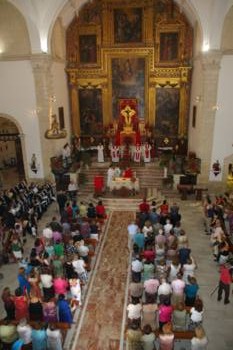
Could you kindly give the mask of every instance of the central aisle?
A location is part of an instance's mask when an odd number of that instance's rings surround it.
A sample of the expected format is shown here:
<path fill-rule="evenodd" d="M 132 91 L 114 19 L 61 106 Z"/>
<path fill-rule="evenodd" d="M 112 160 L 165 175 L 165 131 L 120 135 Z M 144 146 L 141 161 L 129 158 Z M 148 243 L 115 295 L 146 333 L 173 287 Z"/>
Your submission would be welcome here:
<path fill-rule="evenodd" d="M 129 258 L 129 253 L 127 247 L 128 238 L 127 231 L 127 227 L 129 223 L 135 216 L 134 212 L 118 212 L 112 212 L 108 226 L 108 231 L 101 255 L 99 264 L 90 293 L 83 323 L 81 327 L 80 333 L 76 343 L 76 350 L 118 350 L 120 341 L 123 313 Z"/>

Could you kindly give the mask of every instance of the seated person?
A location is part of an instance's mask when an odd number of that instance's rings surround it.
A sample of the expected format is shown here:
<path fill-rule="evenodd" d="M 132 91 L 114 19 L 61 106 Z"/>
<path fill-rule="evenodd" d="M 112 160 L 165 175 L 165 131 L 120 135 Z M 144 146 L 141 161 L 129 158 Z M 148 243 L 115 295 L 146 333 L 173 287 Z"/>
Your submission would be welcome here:
<path fill-rule="evenodd" d="M 131 168 L 129 167 L 127 167 L 124 172 L 123 175 L 123 177 L 128 178 L 132 178 L 133 176 L 133 172 Z"/>

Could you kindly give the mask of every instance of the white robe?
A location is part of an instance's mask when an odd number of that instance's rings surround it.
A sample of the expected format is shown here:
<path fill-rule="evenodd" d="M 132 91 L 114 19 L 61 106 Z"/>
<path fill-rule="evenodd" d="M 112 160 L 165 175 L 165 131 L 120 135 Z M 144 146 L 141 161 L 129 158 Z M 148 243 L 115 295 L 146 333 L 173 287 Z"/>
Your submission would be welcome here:
<path fill-rule="evenodd" d="M 113 164 L 114 163 L 119 162 L 119 147 L 115 146 L 114 145 L 111 149 L 111 155 Z"/>
<path fill-rule="evenodd" d="M 134 150 L 134 162 L 140 163 L 141 159 L 141 148 L 140 146 L 136 146 Z"/>
<path fill-rule="evenodd" d="M 143 155 L 144 157 L 144 161 L 145 163 L 149 163 L 151 160 L 151 147 L 148 143 L 147 145 L 144 145 Z"/>
<path fill-rule="evenodd" d="M 102 145 L 98 145 L 97 148 L 98 153 L 97 158 L 98 162 L 104 162 L 104 146 Z"/>
<path fill-rule="evenodd" d="M 114 170 L 114 169 L 110 167 L 108 170 L 107 175 L 107 187 L 110 187 L 112 180 L 114 176 L 115 171 Z"/>

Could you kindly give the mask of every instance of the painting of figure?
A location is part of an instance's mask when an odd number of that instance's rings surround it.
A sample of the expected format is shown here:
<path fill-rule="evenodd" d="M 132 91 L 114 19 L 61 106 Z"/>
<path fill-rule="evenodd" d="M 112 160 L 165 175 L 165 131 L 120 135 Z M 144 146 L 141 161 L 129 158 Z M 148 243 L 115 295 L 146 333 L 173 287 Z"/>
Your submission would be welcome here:
<path fill-rule="evenodd" d="M 93 64 L 97 63 L 97 36 L 95 35 L 80 35 L 79 38 L 79 51 L 80 63 L 83 64 Z"/>
<path fill-rule="evenodd" d="M 166 61 L 174 61 L 178 60 L 178 56 L 179 40 L 179 36 L 178 32 L 166 32 L 164 33 L 160 33 L 160 60 L 161 62 Z"/>
<path fill-rule="evenodd" d="M 157 135 L 172 136 L 176 137 L 178 135 L 179 117 L 179 104 L 180 90 L 177 88 L 156 88 L 156 106 L 155 127 L 155 131 Z"/>
<path fill-rule="evenodd" d="M 128 8 L 124 9 L 114 9 L 114 41 L 116 44 L 133 43 L 138 43 L 142 42 L 142 8 Z"/>
<path fill-rule="evenodd" d="M 102 102 L 102 89 L 79 89 L 79 101 L 80 123 L 81 135 L 92 135 L 101 134 L 103 129 L 103 125 Z"/>
<path fill-rule="evenodd" d="M 145 100 L 145 58 L 137 58 L 130 57 L 126 58 L 113 58 L 111 62 L 112 80 L 112 94 L 113 118 L 119 118 L 119 112 L 118 107 L 119 103 L 119 99 L 123 98 L 128 99 L 128 98 L 133 99 L 131 98 L 137 99 L 138 103 L 138 117 L 142 119 L 144 118 Z"/>

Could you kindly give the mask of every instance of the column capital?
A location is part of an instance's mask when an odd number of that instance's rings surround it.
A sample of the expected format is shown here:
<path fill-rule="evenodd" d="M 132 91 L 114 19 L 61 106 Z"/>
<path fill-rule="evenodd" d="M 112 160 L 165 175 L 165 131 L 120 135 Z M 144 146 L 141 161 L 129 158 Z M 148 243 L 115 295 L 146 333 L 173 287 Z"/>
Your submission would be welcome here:
<path fill-rule="evenodd" d="M 34 72 L 42 72 L 46 73 L 51 67 L 52 63 L 52 58 L 50 55 L 44 54 L 33 54 L 35 55 L 31 55 L 31 64 Z"/>
<path fill-rule="evenodd" d="M 208 71 L 212 70 L 217 71 L 219 70 L 221 66 L 222 52 L 221 50 L 209 50 L 211 51 L 201 53 L 200 56 L 200 60 L 202 65 L 203 71 Z"/>

